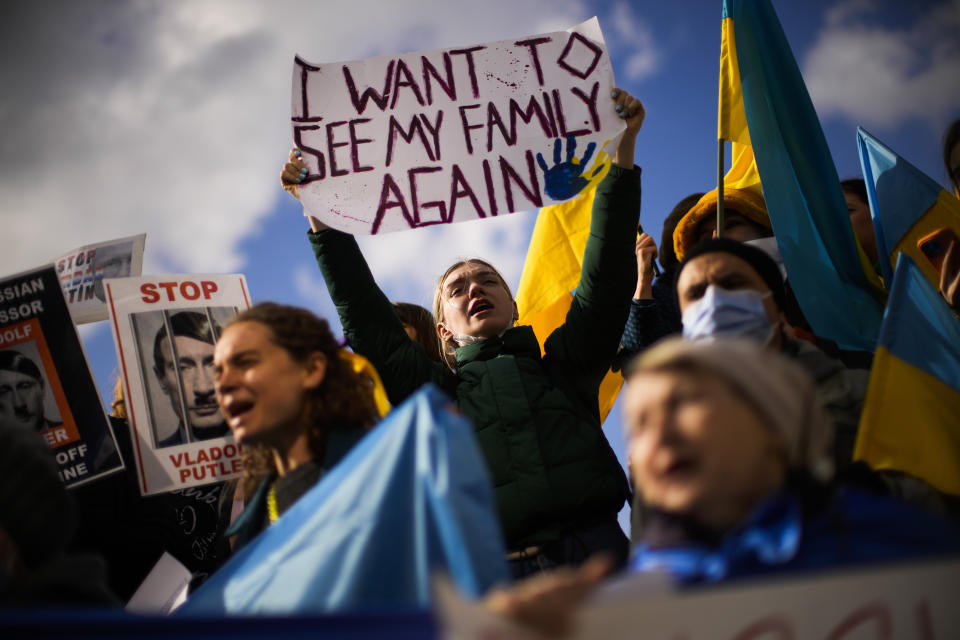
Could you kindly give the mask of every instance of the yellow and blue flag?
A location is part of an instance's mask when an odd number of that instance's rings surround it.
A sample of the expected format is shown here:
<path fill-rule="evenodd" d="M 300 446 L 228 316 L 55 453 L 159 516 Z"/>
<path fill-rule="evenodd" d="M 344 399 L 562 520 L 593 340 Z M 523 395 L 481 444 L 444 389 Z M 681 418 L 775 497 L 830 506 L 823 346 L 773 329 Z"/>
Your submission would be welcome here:
<path fill-rule="evenodd" d="M 428 609 L 431 601 L 431 575 L 436 571 L 447 572 L 460 591 L 478 598 L 493 585 L 508 580 L 505 548 L 490 477 L 469 420 L 451 410 L 450 399 L 434 386 L 427 385 L 392 411 L 312 488 L 257 537 L 247 544 L 203 584 L 177 613 L 183 616 L 221 616 L 227 614 L 301 615 L 351 611 Z"/>
<path fill-rule="evenodd" d="M 910 257 L 901 254 L 894 277 L 873 363 L 870 380 L 854 453 L 854 460 L 863 460 L 875 468 L 906 472 L 924 480 L 942 492 L 960 496 L 960 321 Z"/>
<path fill-rule="evenodd" d="M 733 141 L 734 162 L 724 184 L 741 188 L 757 188 L 762 179 L 762 193 L 793 292 L 814 332 L 848 349 L 873 350 L 882 317 L 884 296 L 881 283 L 854 236 L 834 163 L 802 77 L 770 0 L 723 0 L 723 10 L 718 138 Z M 750 167 L 747 145 L 751 148 L 759 175 Z"/>
<path fill-rule="evenodd" d="M 897 254 L 902 252 L 912 257 L 917 266 L 934 286 L 939 286 L 940 275 L 932 262 L 925 256 L 922 247 L 925 238 L 942 229 L 952 230 L 954 236 L 960 236 L 960 201 L 928 176 L 898 155 L 862 128 L 858 128 L 857 136 L 861 162 L 876 238 L 880 265 L 885 279 L 889 281 L 892 276 L 892 265 L 896 263 Z M 935 248 L 942 253 L 944 247 L 940 246 Z"/>
<path fill-rule="evenodd" d="M 610 163 L 606 161 L 606 167 L 594 177 L 594 184 L 577 198 L 541 209 L 530 242 L 516 297 L 519 317 L 518 324 L 531 325 L 543 351 L 546 340 L 552 332 L 563 324 L 573 300 L 572 291 L 578 286 L 584 253 L 589 232 L 596 184 L 608 173 Z M 605 419 L 615 402 L 623 381 L 622 375 L 611 371 L 607 373 L 601 384 L 598 396 L 601 421 Z"/>

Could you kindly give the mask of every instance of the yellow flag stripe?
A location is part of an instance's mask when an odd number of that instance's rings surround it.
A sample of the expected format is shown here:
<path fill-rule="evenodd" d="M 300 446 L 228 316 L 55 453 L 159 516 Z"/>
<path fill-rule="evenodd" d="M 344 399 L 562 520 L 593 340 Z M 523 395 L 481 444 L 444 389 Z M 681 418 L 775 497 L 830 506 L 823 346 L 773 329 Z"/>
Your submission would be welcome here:
<path fill-rule="evenodd" d="M 937 378 L 898 359 L 884 347 L 879 347 L 876 352 L 853 459 L 866 461 L 873 468 L 901 471 L 917 476 L 941 491 L 960 496 L 960 393 Z"/>

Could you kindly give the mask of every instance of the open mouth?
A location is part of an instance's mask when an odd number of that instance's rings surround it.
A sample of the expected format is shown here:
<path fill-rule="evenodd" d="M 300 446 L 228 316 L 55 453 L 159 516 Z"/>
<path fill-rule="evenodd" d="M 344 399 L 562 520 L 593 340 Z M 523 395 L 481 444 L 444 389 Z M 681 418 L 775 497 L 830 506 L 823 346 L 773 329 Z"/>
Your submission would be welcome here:
<path fill-rule="evenodd" d="M 224 412 L 228 420 L 232 422 L 247 413 L 253 408 L 254 404 L 252 401 L 241 400 L 237 400 L 231 402 L 224 407 Z"/>
<path fill-rule="evenodd" d="M 660 474 L 664 479 L 681 480 L 689 477 L 697 472 L 699 466 L 695 458 L 689 457 L 677 458 L 673 460 L 661 469 Z"/>
<path fill-rule="evenodd" d="M 469 312 L 470 316 L 475 317 L 485 312 L 493 310 L 493 305 L 488 302 L 484 300 L 479 300 L 471 305 L 471 307 Z"/>

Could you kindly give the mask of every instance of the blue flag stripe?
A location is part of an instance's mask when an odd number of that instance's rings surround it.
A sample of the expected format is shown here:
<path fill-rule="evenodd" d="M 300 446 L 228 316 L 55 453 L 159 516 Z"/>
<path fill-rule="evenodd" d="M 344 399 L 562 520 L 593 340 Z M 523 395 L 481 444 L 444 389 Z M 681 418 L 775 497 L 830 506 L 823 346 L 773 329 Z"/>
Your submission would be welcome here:
<path fill-rule="evenodd" d="M 891 354 L 907 363 L 932 375 L 960 393 L 960 320 L 952 312 L 945 301 L 908 256 L 901 254 L 893 281 L 890 298 L 879 338 L 879 345 L 886 347 Z"/>

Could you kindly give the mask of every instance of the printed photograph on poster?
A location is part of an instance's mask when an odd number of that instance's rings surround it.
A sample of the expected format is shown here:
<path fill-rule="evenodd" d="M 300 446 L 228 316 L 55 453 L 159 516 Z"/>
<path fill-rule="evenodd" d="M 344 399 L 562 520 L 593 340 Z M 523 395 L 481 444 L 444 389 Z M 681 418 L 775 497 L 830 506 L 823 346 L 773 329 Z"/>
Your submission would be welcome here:
<path fill-rule="evenodd" d="M 224 324 L 238 312 L 237 307 L 205 307 L 178 311 L 162 310 L 131 314 L 130 318 L 139 349 L 140 374 L 147 384 L 147 399 L 154 447 L 159 448 L 222 437 L 229 433 L 229 429 L 220 411 L 214 394 L 213 359 L 214 346 Z"/>
<path fill-rule="evenodd" d="M 215 398 L 213 360 L 214 346 L 223 328 L 237 312 L 250 306 L 244 277 L 240 275 L 174 275 L 113 279 L 105 281 L 108 304 L 127 402 L 137 475 L 142 494 L 147 495 L 218 482 L 239 475 L 241 448 L 235 443 Z"/>
<path fill-rule="evenodd" d="M 72 317 L 77 324 L 105 320 L 109 317 L 103 284 L 105 279 L 141 276 L 145 234 L 133 236 L 82 246 L 53 259 Z"/>
<path fill-rule="evenodd" d="M 123 463 L 67 306 L 54 265 L 0 279 L 0 428 L 32 429 L 42 436 L 54 454 L 61 480 L 70 488 L 122 469 Z"/>

